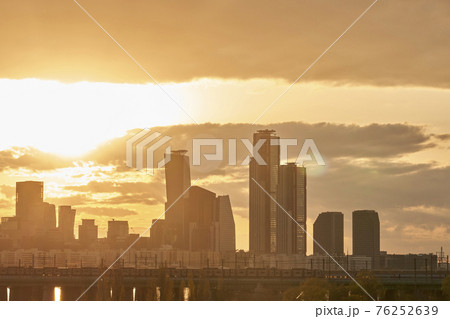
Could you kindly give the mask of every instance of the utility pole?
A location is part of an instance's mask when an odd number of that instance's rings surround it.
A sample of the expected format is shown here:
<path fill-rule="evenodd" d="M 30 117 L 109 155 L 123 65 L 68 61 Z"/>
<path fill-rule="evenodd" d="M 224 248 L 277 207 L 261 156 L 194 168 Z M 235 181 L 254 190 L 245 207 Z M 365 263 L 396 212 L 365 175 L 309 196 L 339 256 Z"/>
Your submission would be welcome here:
<path fill-rule="evenodd" d="M 416 262 L 416 258 L 414 258 L 414 281 L 416 285 L 417 273 L 416 275 L 417 269 Z"/>
<path fill-rule="evenodd" d="M 433 271 L 433 254 L 430 254 L 430 281 L 432 281 Z"/>
<path fill-rule="evenodd" d="M 447 255 L 446 266 L 446 276 L 448 276 L 449 268 L 449 255 Z"/>

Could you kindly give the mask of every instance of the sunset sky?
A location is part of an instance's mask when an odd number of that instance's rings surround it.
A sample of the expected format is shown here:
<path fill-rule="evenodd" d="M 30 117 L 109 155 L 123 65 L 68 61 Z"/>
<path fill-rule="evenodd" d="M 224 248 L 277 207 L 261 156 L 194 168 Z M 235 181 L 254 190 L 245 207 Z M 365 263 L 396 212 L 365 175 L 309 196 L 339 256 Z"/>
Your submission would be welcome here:
<path fill-rule="evenodd" d="M 179 105 L 175 104 L 72 0 L 0 1 L 0 216 L 14 216 L 15 181 L 40 180 L 45 181 L 45 200 L 51 203 L 73 205 L 77 210 L 77 224 L 84 218 L 95 218 L 103 236 L 109 219 L 128 219 L 133 232 L 143 231 L 163 212 L 165 199 L 164 171 L 160 170 L 153 176 L 125 167 L 125 140 L 146 127 L 172 137 L 172 147 L 192 150 L 191 138 L 250 138 L 256 129 L 273 128 L 283 138 L 313 138 L 326 162 L 326 168 L 308 168 L 308 229 L 312 231 L 312 223 L 321 211 L 343 211 L 345 218 L 345 250 L 351 252 L 351 211 L 359 209 L 374 209 L 379 212 L 381 224 L 381 249 L 393 253 L 438 251 L 442 247 L 450 249 L 450 2 L 446 0 L 379 0 L 307 74 L 253 125 L 260 115 L 373 1 L 359 0 L 259 1 L 164 1 L 82 0 L 78 1 L 161 85 Z M 235 215 L 238 248 L 248 249 L 248 167 L 230 167 L 225 162 L 209 167 L 192 167 L 192 178 L 219 195 L 229 193 Z M 300 148 L 292 148 L 293 156 Z"/>

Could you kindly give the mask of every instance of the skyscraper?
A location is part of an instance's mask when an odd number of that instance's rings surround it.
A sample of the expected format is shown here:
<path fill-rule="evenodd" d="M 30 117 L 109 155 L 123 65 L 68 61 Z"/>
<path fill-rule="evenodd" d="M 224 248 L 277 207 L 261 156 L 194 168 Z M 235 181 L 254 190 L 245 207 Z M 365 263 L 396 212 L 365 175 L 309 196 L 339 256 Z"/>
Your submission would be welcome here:
<path fill-rule="evenodd" d="M 74 208 L 73 210 L 71 206 L 59 206 L 58 211 L 58 228 L 59 230 L 62 235 L 63 241 L 64 243 L 68 243 L 74 240 L 74 227 L 76 211 Z"/>
<path fill-rule="evenodd" d="M 373 210 L 359 210 L 353 212 L 352 218 L 353 228 L 353 255 L 356 255 L 372 257 L 372 267 L 376 266 L 380 253 L 380 225 L 378 213 Z"/>
<path fill-rule="evenodd" d="M 264 162 L 258 162 L 258 158 L 251 158 L 250 162 L 249 197 L 249 237 L 250 251 L 256 253 L 275 253 L 277 249 L 277 205 L 261 188 L 261 187 L 276 200 L 277 196 L 278 178 L 280 155 L 279 137 L 276 136 L 274 130 L 260 130 L 253 134 L 253 145 L 258 147 L 261 142 L 258 152 Z M 277 142 L 273 143 L 274 139 Z"/>
<path fill-rule="evenodd" d="M 277 220 L 277 252 L 285 254 L 299 254 L 306 255 L 306 201 L 306 167 L 299 167 L 294 163 L 289 163 L 286 165 L 281 165 L 279 169 L 278 202 L 284 209 L 278 207 Z M 286 212 L 290 215 L 289 217 Z"/>
<path fill-rule="evenodd" d="M 216 194 L 201 187 L 193 186 L 189 189 L 189 197 L 185 201 L 186 206 L 185 215 L 184 232 L 185 236 L 184 241 L 187 245 L 187 249 L 191 251 L 206 250 L 215 250 L 215 228 L 216 216 L 215 212 L 216 202 Z"/>
<path fill-rule="evenodd" d="M 44 218 L 44 223 L 43 227 L 45 231 L 52 231 L 56 230 L 56 210 L 55 205 L 44 202 L 43 204 Z"/>
<path fill-rule="evenodd" d="M 314 233 L 313 234 L 315 242 L 313 247 L 314 255 L 326 255 L 327 253 L 333 256 L 339 256 L 344 255 L 344 239 L 343 216 L 342 212 L 321 212 L 317 218 L 314 223 L 313 229 Z M 317 243 L 318 243 L 324 248 L 326 252 L 322 250 Z"/>
<path fill-rule="evenodd" d="M 233 252 L 236 250 L 235 237 L 235 224 L 231 204 L 229 195 L 224 196 L 218 196 L 216 199 L 216 208 L 218 216 L 218 231 L 219 235 L 217 236 L 218 242 L 218 250 L 222 252 L 229 251 Z"/>
<path fill-rule="evenodd" d="M 171 159 L 165 166 L 166 191 L 167 199 L 167 205 L 173 204 L 181 194 L 187 190 L 191 184 L 190 171 L 189 157 L 186 155 L 187 151 L 185 150 L 175 150 L 171 152 Z M 169 214 L 166 218 L 170 219 Z"/>
<path fill-rule="evenodd" d="M 175 150 L 171 152 L 171 159 L 165 166 L 166 192 L 167 200 L 165 206 L 167 212 L 165 216 L 165 223 L 166 233 L 167 235 L 164 240 L 175 248 L 185 248 L 187 244 L 185 240 L 186 236 L 185 231 L 186 230 L 185 219 L 186 200 L 189 196 L 189 192 L 187 191 L 191 184 L 189 158 L 186 154 L 187 150 Z M 178 198 L 183 194 L 182 198 Z"/>
<path fill-rule="evenodd" d="M 44 185 L 43 182 L 29 181 L 24 182 L 16 182 L 16 213 L 18 230 L 23 236 L 30 237 L 35 236 L 38 230 L 42 228 L 44 218 L 43 203 L 43 189 Z"/>

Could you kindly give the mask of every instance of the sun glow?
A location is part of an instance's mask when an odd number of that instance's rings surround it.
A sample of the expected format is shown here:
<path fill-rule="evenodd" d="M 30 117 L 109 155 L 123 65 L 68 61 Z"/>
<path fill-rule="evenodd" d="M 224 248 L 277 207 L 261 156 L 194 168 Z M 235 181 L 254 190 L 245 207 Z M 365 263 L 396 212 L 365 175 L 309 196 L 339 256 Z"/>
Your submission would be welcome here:
<path fill-rule="evenodd" d="M 8 138 L 0 141 L 0 149 L 16 146 L 31 146 L 43 151 L 68 156 L 77 156 L 95 148 L 99 144 L 114 137 L 121 136 L 128 130 L 138 127 L 147 127 L 189 122 L 178 108 L 159 88 L 152 84 L 119 84 L 82 82 L 69 84 L 52 81 L 34 79 L 18 80 L 10 80 L 2 79 L 0 83 L 2 89 L 0 93 L 0 104 L 7 107 L 2 107 L 2 124 L 0 128 L 0 133 Z M 177 92 L 173 90 L 173 85 L 164 86 L 175 99 L 179 98 Z"/>

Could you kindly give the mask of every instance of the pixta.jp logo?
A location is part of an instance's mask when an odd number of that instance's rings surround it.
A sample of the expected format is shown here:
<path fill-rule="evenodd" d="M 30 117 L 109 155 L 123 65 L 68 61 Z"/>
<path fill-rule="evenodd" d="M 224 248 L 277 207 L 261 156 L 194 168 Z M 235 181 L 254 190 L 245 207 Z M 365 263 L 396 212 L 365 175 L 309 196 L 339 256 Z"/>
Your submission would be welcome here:
<path fill-rule="evenodd" d="M 265 143 L 269 143 L 271 147 L 278 147 L 280 156 L 280 162 L 284 163 L 288 162 L 288 150 L 289 146 L 298 146 L 298 139 L 286 138 L 280 138 L 267 140 L 263 139 L 258 140 L 254 146 L 249 139 L 227 139 L 227 140 L 215 138 L 194 138 L 192 141 L 192 166 L 199 166 L 205 161 L 223 162 L 227 156 L 227 165 L 231 166 L 242 165 L 242 166 L 249 165 L 251 158 L 255 160 L 258 165 L 267 165 L 261 152 Z M 172 137 L 164 135 L 158 132 L 152 132 L 148 129 L 144 129 L 127 140 L 126 145 L 126 165 L 141 170 L 146 169 L 147 174 L 154 175 L 154 168 L 163 168 L 171 159 L 172 149 L 170 145 L 163 148 L 165 144 L 172 140 Z M 306 139 L 303 144 L 294 163 L 301 166 L 306 162 L 314 162 L 320 166 L 324 166 L 325 162 L 313 139 Z M 241 149 L 244 147 L 246 153 L 238 155 L 238 142 Z M 209 151 L 205 153 L 205 148 Z M 214 152 L 210 151 L 214 148 Z"/>
<path fill-rule="evenodd" d="M 201 159 L 203 154 L 203 158 L 209 161 L 224 161 L 224 139 L 193 139 L 193 165 L 197 166 L 201 165 Z M 295 161 L 296 164 L 302 166 L 306 162 L 311 162 L 315 160 L 316 164 L 320 166 L 326 165 L 324 160 L 313 139 L 305 139 L 301 149 Z M 248 153 L 244 160 L 239 165 L 249 165 L 251 156 L 255 160 L 258 165 L 268 165 L 260 153 L 262 147 L 268 141 L 265 139 L 259 139 L 254 146 L 249 139 L 240 139 L 241 142 L 245 147 Z M 298 146 L 298 139 L 280 138 L 275 139 L 270 139 L 270 146 L 278 146 L 280 153 L 280 162 L 284 163 L 288 162 L 288 146 Z M 227 148 L 228 146 L 228 165 L 233 166 L 238 165 L 237 156 L 237 139 L 228 139 Z M 215 152 L 213 153 L 202 154 L 202 147 L 202 146 L 215 147 Z"/>

